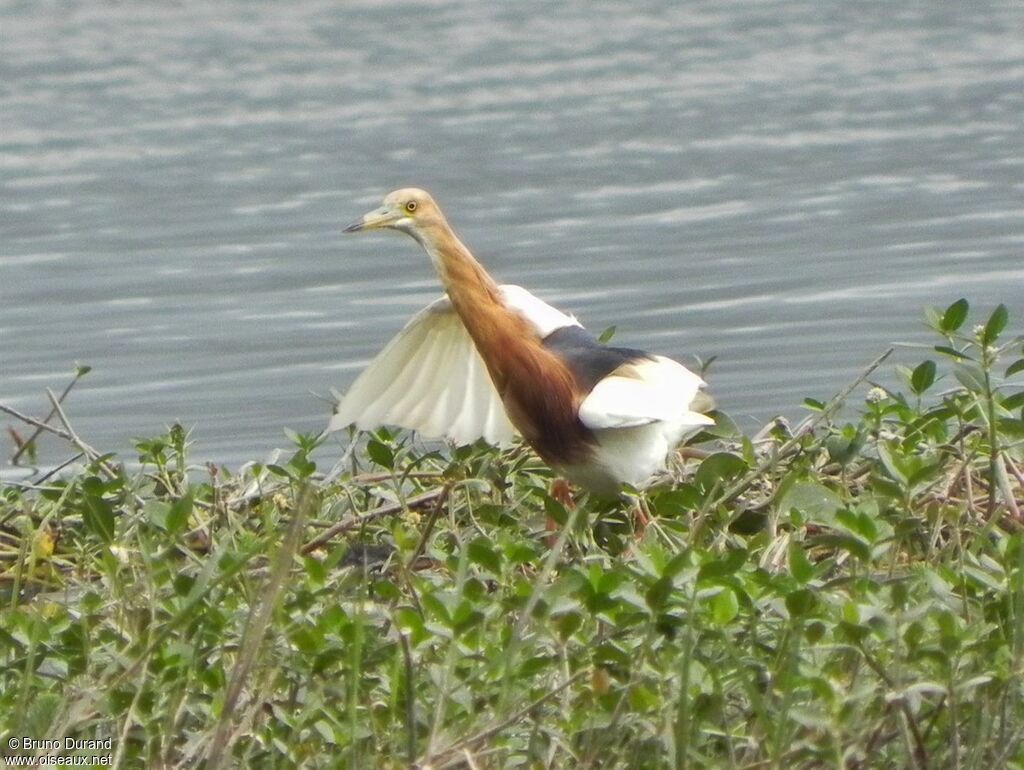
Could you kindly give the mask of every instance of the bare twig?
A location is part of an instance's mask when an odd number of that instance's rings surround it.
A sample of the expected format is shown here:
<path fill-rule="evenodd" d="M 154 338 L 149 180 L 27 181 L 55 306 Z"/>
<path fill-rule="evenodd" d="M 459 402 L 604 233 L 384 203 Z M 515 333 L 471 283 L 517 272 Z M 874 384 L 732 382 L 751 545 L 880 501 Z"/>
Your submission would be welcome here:
<path fill-rule="evenodd" d="M 709 507 L 729 503 L 745 491 L 754 483 L 763 477 L 764 473 L 777 465 L 790 454 L 798 450 L 801 440 L 824 420 L 832 415 L 845 401 L 852 391 L 869 377 L 893 352 L 895 348 L 890 346 L 864 369 L 860 375 L 830 400 L 819 413 L 804 421 L 779 448 L 736 482 L 728 486 L 714 499 Z M 743 511 L 737 511 L 732 518 L 740 515 Z"/>
<path fill-rule="evenodd" d="M 1003 458 L 1006 465 L 1009 470 L 1016 479 L 1023 489 L 1024 487 L 1024 473 L 1004 453 Z"/>
<path fill-rule="evenodd" d="M 429 516 L 426 525 L 423 529 L 419 542 L 415 551 L 407 562 L 407 569 L 412 569 L 424 552 L 426 548 L 429 537 L 433 529 L 441 510 L 448 498 L 453 482 L 449 481 L 442 487 Z"/>
<path fill-rule="evenodd" d="M 17 464 L 22 454 L 26 451 L 45 429 L 42 426 L 36 425 L 35 430 L 20 446 L 11 459 L 11 464 Z M 64 389 L 58 398 L 58 403 L 62 403 L 76 384 L 89 370 L 88 368 L 79 368 L 76 372 L 73 378 Z M 42 422 L 48 424 L 50 420 L 56 415 L 56 409 L 52 409 Z"/>
<path fill-rule="evenodd" d="M 346 481 L 359 484 L 370 484 L 383 482 L 392 480 L 396 474 L 390 472 L 382 473 L 366 473 L 353 476 Z M 444 475 L 444 471 L 424 471 L 416 472 L 414 471 L 401 474 L 404 479 L 441 479 Z"/>
<path fill-rule="evenodd" d="M 117 472 L 110 464 L 103 460 L 100 452 L 82 440 L 73 429 L 57 398 L 48 388 L 46 392 L 53 406 L 53 410 L 59 418 L 64 428 L 58 428 L 21 412 L 0 402 L 0 410 L 26 423 L 64 439 L 74 446 L 91 461 L 98 461 L 98 466 L 109 479 L 117 478 Z M 135 502 L 141 506 L 143 502 L 138 495 L 134 495 Z M 64 463 L 44 478 L 68 464 Z"/>
<path fill-rule="evenodd" d="M 239 656 L 232 670 L 219 721 L 207 754 L 207 767 L 218 768 L 224 755 L 230 748 L 229 734 L 235 709 L 272 619 L 273 613 L 285 585 L 287 576 L 299 544 L 305 516 L 315 503 L 315 495 L 307 485 L 300 494 L 295 514 L 276 553 L 261 603 L 248 617 L 243 631 Z"/>
<path fill-rule="evenodd" d="M 86 443 L 76 433 L 70 423 L 59 401 L 51 390 L 47 388 L 46 393 L 53 407 L 53 411 L 57 414 L 69 437 L 68 440 L 91 459 L 96 460 L 102 456 L 100 452 Z M 116 474 L 105 461 L 101 461 L 100 466 L 113 477 Z"/>
<path fill-rule="evenodd" d="M 72 434 L 50 425 L 47 423 L 25 414 L 7 405 L 0 403 L 0 411 L 4 412 L 12 416 L 21 421 L 34 426 L 43 431 L 49 432 L 65 440 L 69 441 L 73 440 Z"/>
<path fill-rule="evenodd" d="M 415 508 L 430 502 L 447 493 L 446 489 L 442 487 L 408 499 L 404 503 L 394 503 L 379 507 L 362 515 L 350 517 L 336 524 L 307 543 L 300 548 L 300 553 L 307 554 L 326 544 L 337 535 L 360 527 L 370 521 L 386 516 L 400 513 L 408 508 Z"/>
<path fill-rule="evenodd" d="M 582 669 L 564 682 L 513 713 L 505 719 L 469 737 L 459 741 L 435 753 L 435 756 L 443 757 L 449 754 L 449 758 L 437 764 L 429 763 L 437 770 L 444 770 L 457 766 L 466 759 L 462 752 L 496 735 L 509 726 L 516 723 L 539 706 L 550 700 L 584 676 L 589 673 L 588 669 Z M 422 766 L 430 762 L 428 757 L 419 763 Z"/>
<path fill-rule="evenodd" d="M 69 437 L 69 441 L 89 458 L 94 461 L 107 477 L 112 480 L 118 477 L 118 471 L 105 460 L 100 452 L 83 441 L 77 434 L 71 425 L 61 405 L 50 389 L 46 389 L 46 393 Z M 141 510 L 145 505 L 145 501 L 136 493 L 132 493 L 132 497 L 135 503 Z"/>
<path fill-rule="evenodd" d="M 414 669 L 409 641 L 405 633 L 398 629 L 397 634 L 401 642 L 406 680 L 405 684 L 406 694 L 405 710 L 407 741 L 407 757 L 411 767 L 414 763 L 416 755 L 415 693 L 414 678 Z"/>
<path fill-rule="evenodd" d="M 996 464 L 996 479 L 998 483 L 999 490 L 1004 498 L 1006 504 L 1014 518 L 1021 522 L 1022 515 L 1015 499 L 1015 495 L 1011 486 L 1008 471 L 1012 466 L 1009 460 L 1004 453 L 1000 453 L 1001 461 Z"/>
<path fill-rule="evenodd" d="M 899 707 L 905 719 L 913 739 L 912 755 L 920 770 L 927 770 L 928 764 L 928 755 L 924 740 L 912 711 L 906 699 L 902 697 L 899 700 Z"/>
<path fill-rule="evenodd" d="M 80 451 L 67 460 L 51 469 L 42 476 L 33 482 L 37 486 L 42 484 L 68 466 L 85 456 L 84 452 Z"/>

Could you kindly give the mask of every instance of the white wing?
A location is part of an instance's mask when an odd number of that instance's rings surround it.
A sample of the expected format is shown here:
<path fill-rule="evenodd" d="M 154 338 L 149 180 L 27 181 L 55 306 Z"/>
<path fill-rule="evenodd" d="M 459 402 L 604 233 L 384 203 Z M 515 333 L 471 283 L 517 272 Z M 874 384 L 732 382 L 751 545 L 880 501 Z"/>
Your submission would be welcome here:
<path fill-rule="evenodd" d="M 500 286 L 503 301 L 506 306 L 517 311 L 533 328 L 539 338 L 543 339 L 558 329 L 570 326 L 582 326 L 575 317 L 561 312 L 520 286 L 506 284 Z"/>
<path fill-rule="evenodd" d="M 590 429 L 624 428 L 635 427 L 659 421 L 693 427 L 713 424 L 714 420 L 691 409 L 700 389 L 705 385 L 703 380 L 674 360 L 661 356 L 656 356 L 652 359 L 624 365 L 599 382 L 582 402 L 579 411 L 579 419 Z"/>
<path fill-rule="evenodd" d="M 493 445 L 510 442 L 516 433 L 473 342 L 447 297 L 434 302 L 412 318 L 363 371 L 340 402 L 328 426 L 329 431 L 340 430 L 354 423 L 359 429 L 366 430 L 387 424 L 417 431 L 426 437 L 446 437 L 460 444 L 469 444 L 481 437 Z"/>

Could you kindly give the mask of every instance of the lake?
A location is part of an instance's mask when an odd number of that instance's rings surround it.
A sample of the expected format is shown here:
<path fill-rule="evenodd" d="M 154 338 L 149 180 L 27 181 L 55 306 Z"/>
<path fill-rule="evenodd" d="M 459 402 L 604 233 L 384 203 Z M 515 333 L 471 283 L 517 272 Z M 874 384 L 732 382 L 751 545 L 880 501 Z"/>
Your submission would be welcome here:
<path fill-rule="evenodd" d="M 37 415 L 47 411 L 45 388 L 61 389 L 78 363 L 93 367 L 66 403 L 69 419 L 91 445 L 131 457 L 129 437 L 154 435 L 175 420 L 192 429 L 195 458 L 236 466 L 288 443 L 282 430 L 317 431 L 326 423 L 330 388 L 342 390 L 410 315 L 440 293 L 428 259 L 411 239 L 392 233 L 345 236 L 340 231 L 397 186 L 431 189 L 465 242 L 500 281 L 524 285 L 598 332 L 615 324 L 615 342 L 692 360 L 717 356 L 708 375 L 719 404 L 748 429 L 778 413 L 799 418 L 804 397 L 828 399 L 892 342 L 931 343 L 921 309 L 968 296 L 980 322 L 999 301 L 1007 304 L 1017 331 L 1024 313 L 1024 4 L 919 2 L 515 2 L 73 2 L 25 1 L 0 4 L 0 402 Z M 39 460 L 54 463 L 70 454 L 59 442 L 45 439 Z M 926 353 L 902 348 L 897 359 L 914 364 Z"/>

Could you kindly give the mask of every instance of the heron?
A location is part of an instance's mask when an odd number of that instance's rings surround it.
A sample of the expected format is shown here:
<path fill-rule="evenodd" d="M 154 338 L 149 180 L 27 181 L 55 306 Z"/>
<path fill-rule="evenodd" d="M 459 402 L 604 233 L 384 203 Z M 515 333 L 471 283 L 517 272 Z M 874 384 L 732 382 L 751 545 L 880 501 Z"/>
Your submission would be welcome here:
<path fill-rule="evenodd" d="M 382 204 L 343 230 L 348 233 L 387 229 L 407 233 L 425 249 L 446 293 L 415 315 L 360 374 L 338 404 L 327 429 L 332 432 L 354 425 L 362 431 L 389 425 L 412 430 L 426 438 L 445 438 L 463 446 L 481 439 L 493 445 L 507 444 L 518 434 L 550 468 L 569 481 L 599 496 L 617 496 L 626 484 L 641 490 L 666 467 L 668 456 L 685 437 L 715 422 L 705 413 L 714 406 L 702 378 L 671 358 L 641 350 L 602 344 L 571 315 L 558 310 L 518 285 L 499 285 L 460 240 L 430 193 L 414 187 L 388 193 Z"/>

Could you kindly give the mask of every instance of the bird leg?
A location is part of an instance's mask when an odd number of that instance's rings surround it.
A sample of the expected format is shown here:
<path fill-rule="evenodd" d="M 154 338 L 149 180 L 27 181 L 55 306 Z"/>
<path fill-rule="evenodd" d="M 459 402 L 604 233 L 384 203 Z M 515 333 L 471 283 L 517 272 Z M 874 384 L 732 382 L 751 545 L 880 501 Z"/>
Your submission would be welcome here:
<path fill-rule="evenodd" d="M 574 510 L 576 505 L 569 483 L 565 478 L 556 478 L 551 483 L 549 490 L 549 496 L 564 507 L 567 512 Z M 545 524 L 546 531 L 550 533 L 544 539 L 549 548 L 553 548 L 558 537 L 554 534 L 558 528 L 558 523 L 548 515 Z"/>
<path fill-rule="evenodd" d="M 623 502 L 630 506 L 633 520 L 634 530 L 634 537 L 638 540 L 644 536 L 647 527 L 651 522 L 651 514 L 645 498 L 642 494 L 636 494 L 624 492 L 622 496 Z"/>
<path fill-rule="evenodd" d="M 649 513 L 641 500 L 637 500 L 632 510 L 635 528 L 635 536 L 640 539 L 644 534 L 648 525 L 650 524 L 651 520 Z"/>
<path fill-rule="evenodd" d="M 552 482 L 549 488 L 549 495 L 569 511 L 574 510 L 576 506 L 569 482 L 563 478 L 555 478 Z"/>

